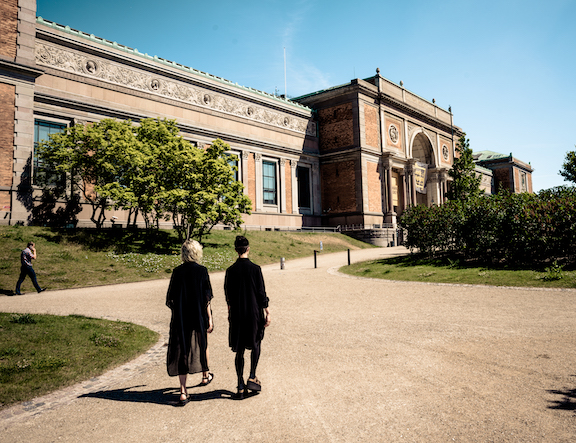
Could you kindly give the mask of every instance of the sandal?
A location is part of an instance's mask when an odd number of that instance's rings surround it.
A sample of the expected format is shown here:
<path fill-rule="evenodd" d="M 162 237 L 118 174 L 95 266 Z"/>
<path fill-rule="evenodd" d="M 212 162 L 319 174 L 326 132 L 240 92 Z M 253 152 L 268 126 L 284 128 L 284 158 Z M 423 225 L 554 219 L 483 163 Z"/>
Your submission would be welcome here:
<path fill-rule="evenodd" d="M 177 405 L 180 406 L 185 406 L 190 400 L 190 396 L 187 394 L 180 394 L 182 395 L 180 396 L 185 395 L 185 399 L 180 398 L 178 401 Z"/>
<path fill-rule="evenodd" d="M 202 383 L 201 381 L 200 386 L 206 386 L 211 383 L 214 377 L 214 375 L 213 373 L 209 373 L 207 377 L 203 377 L 202 379 Z"/>
<path fill-rule="evenodd" d="M 255 377 L 250 379 L 248 379 L 247 382 L 247 388 L 251 390 L 252 391 L 261 391 L 261 382 Z"/>
<path fill-rule="evenodd" d="M 233 400 L 243 400 L 244 398 L 244 394 L 245 390 L 244 388 L 242 389 L 238 388 L 237 393 L 233 394 L 232 397 Z"/>

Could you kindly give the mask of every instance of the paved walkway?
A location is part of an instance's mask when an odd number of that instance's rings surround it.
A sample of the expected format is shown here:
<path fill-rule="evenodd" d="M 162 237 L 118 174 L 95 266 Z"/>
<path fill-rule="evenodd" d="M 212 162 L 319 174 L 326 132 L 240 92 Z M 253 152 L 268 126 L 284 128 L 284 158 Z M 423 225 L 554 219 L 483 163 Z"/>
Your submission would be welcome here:
<path fill-rule="evenodd" d="M 199 388 L 200 375 L 192 376 L 189 385 L 195 401 L 183 408 L 175 408 L 178 380 L 166 376 L 164 345 L 171 312 L 163 305 L 168 280 L 73 290 L 51 291 L 19 297 L 0 297 L 0 311 L 84 315 L 135 322 L 164 334 L 151 350 L 134 361 L 91 380 L 0 412 L 0 442 L 201 441 L 300 441 L 469 442 L 503 441 L 576 442 L 576 291 L 541 291 L 454 285 L 432 285 L 353 278 L 337 273 L 336 268 L 346 264 L 346 252 L 318 256 L 318 269 L 313 269 L 313 258 L 290 261 L 282 272 L 277 265 L 263 267 L 271 304 L 272 324 L 266 333 L 258 374 L 263 383 L 263 393 L 240 402 L 229 400 L 235 386 L 233 355 L 227 346 L 227 326 L 222 272 L 210 274 L 215 292 L 213 307 L 217 329 L 210 337 L 211 370 L 216 374 L 212 385 Z M 352 251 L 353 261 L 405 253 L 403 247 Z"/>

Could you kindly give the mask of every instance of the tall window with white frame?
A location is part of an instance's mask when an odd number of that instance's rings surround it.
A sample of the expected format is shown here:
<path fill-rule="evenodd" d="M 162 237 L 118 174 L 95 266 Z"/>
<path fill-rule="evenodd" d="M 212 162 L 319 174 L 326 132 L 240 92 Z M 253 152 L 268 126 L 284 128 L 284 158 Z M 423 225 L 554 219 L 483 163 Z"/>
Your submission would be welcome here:
<path fill-rule="evenodd" d="M 51 121 L 35 120 L 34 133 L 34 145 L 33 168 L 33 185 L 46 185 L 51 186 L 62 185 L 65 178 L 64 174 L 59 174 L 55 171 L 44 164 L 41 157 L 38 154 L 38 145 L 43 141 L 49 141 L 49 135 L 52 134 L 63 132 L 67 126 L 66 124 L 50 122 Z"/>
<path fill-rule="evenodd" d="M 277 179 L 276 162 L 263 160 L 262 164 L 263 178 L 263 203 L 269 205 L 277 205 Z"/>
<path fill-rule="evenodd" d="M 311 198 L 310 175 L 310 168 L 302 166 L 297 166 L 296 173 L 297 178 L 298 200 L 298 205 L 300 209 L 307 210 L 311 210 Z"/>

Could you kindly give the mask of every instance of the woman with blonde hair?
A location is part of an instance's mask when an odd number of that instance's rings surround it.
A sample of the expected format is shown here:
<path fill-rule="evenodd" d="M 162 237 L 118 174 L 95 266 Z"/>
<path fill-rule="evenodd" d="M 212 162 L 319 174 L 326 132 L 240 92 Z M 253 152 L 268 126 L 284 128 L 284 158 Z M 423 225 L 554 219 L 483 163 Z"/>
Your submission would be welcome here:
<path fill-rule="evenodd" d="M 213 324 L 211 308 L 212 290 L 207 268 L 199 264 L 202 258 L 202 246 L 195 240 L 186 240 L 182 246 L 181 255 L 183 263 L 174 269 L 167 294 L 166 305 L 172 310 L 167 357 L 167 368 L 169 376 L 179 376 L 180 386 L 180 394 L 179 405 L 185 405 L 189 399 L 186 384 L 187 374 L 203 373 L 202 386 L 208 385 L 213 379 L 214 375 L 209 372 L 208 361 L 209 357 L 208 350 L 207 334 L 213 332 Z"/>

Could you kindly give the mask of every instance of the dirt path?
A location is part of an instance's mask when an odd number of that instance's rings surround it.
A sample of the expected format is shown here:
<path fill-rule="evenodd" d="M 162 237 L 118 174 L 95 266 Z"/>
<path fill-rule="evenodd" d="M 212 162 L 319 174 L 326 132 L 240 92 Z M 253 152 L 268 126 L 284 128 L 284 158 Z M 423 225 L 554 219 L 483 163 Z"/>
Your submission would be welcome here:
<path fill-rule="evenodd" d="M 190 388 L 196 400 L 183 408 L 175 408 L 177 380 L 166 375 L 163 341 L 138 359 L 103 376 L 0 413 L 0 442 L 36 441 L 204 441 L 268 441 L 496 442 L 576 442 L 576 290 L 529 290 L 395 282 L 348 277 L 334 271 L 346 263 L 346 252 L 318 256 L 318 269 L 313 269 L 313 258 L 290 261 L 282 272 L 277 265 L 263 267 L 274 321 L 266 333 L 258 374 L 263 383 L 263 393 L 240 402 L 229 400 L 235 386 L 233 355 L 227 346 L 227 326 L 222 273 L 210 274 L 215 294 L 213 308 L 217 328 L 210 338 L 211 370 L 217 375 L 210 386 Z M 149 282 L 76 290 L 54 291 L 17 297 L 0 297 L 0 311 L 69 314 L 73 313 L 136 322 L 166 334 L 170 313 L 163 303 L 168 280 Z M 406 252 L 402 247 L 353 251 L 354 262 Z M 192 377 L 190 385 L 200 383 L 200 376 Z"/>

